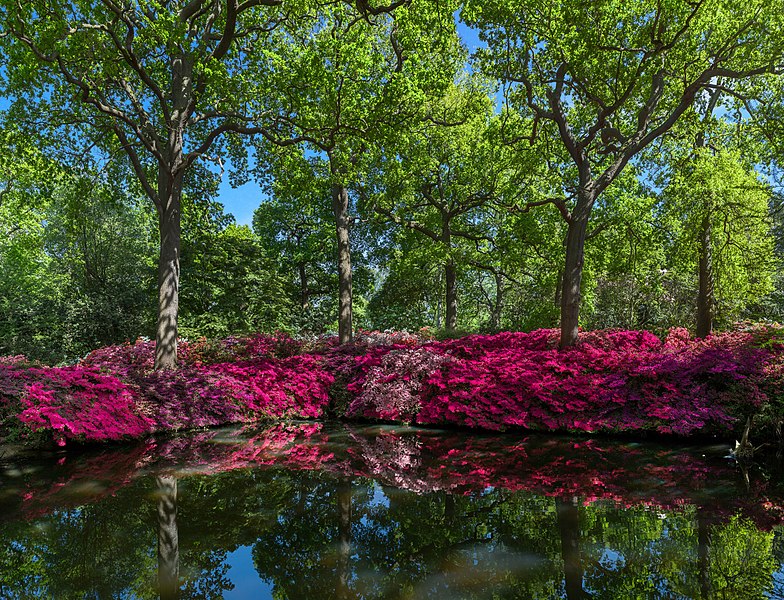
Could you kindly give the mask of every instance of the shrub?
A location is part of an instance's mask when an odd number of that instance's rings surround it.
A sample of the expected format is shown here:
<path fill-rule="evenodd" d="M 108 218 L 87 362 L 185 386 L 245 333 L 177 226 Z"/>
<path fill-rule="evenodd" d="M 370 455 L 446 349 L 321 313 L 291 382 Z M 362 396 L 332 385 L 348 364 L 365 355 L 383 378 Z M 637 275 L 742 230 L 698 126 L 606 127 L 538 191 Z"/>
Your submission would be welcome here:
<path fill-rule="evenodd" d="M 49 436 L 56 441 L 96 441 L 143 435 L 151 431 L 201 427 L 262 419 L 317 418 L 325 415 L 502 430 L 512 428 L 554 431 L 618 432 L 643 431 L 681 435 L 697 433 L 728 436 L 751 415 L 780 429 L 784 417 L 784 339 L 779 328 L 749 326 L 696 341 L 683 329 L 672 329 L 663 341 L 648 332 L 615 330 L 584 332 L 576 346 L 559 351 L 557 330 L 466 336 L 458 339 L 422 341 L 422 336 L 400 332 L 359 332 L 354 344 L 338 345 L 332 337 L 311 345 L 282 334 L 252 336 L 215 341 L 182 342 L 179 370 L 153 372 L 153 343 L 147 340 L 95 350 L 79 366 L 52 368 L 31 364 L 23 357 L 0 358 L 0 427 L 2 435 Z"/>

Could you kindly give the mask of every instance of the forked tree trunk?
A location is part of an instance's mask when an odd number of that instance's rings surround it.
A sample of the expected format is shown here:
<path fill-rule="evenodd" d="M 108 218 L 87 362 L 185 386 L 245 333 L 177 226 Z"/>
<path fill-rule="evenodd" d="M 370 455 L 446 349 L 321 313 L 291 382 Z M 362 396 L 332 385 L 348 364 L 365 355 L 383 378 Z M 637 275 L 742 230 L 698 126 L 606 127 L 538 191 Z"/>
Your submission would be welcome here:
<path fill-rule="evenodd" d="M 560 348 L 566 348 L 574 345 L 578 340 L 581 293 L 581 283 L 583 271 L 586 235 L 593 198 L 589 197 L 579 198 L 574 212 L 568 224 L 565 263 L 563 278 L 561 304 L 561 327 Z"/>
<path fill-rule="evenodd" d="M 158 313 L 156 333 L 155 369 L 175 369 L 177 364 L 178 309 L 179 297 L 181 217 L 182 175 L 171 177 L 162 174 L 159 178 L 159 190 L 160 204 L 158 208 L 160 241 L 160 251 L 158 267 Z"/>
<path fill-rule="evenodd" d="M 710 219 L 707 214 L 701 223 L 699 255 L 699 286 L 697 302 L 697 313 L 696 334 L 698 338 L 706 337 L 711 334 L 713 323 L 714 285 L 711 228 Z"/>
<path fill-rule="evenodd" d="M 334 184 L 332 189 L 333 201 L 333 210 L 335 219 L 338 247 L 339 304 L 339 340 L 341 344 L 350 342 L 353 338 L 352 299 L 352 273 L 349 234 L 350 225 L 348 211 L 348 190 L 343 186 Z"/>
<path fill-rule="evenodd" d="M 156 477 L 156 482 L 158 498 L 157 509 L 158 533 L 158 577 L 159 593 L 161 600 L 176 600 L 179 596 L 179 550 L 177 516 L 177 480 L 173 477 Z"/>

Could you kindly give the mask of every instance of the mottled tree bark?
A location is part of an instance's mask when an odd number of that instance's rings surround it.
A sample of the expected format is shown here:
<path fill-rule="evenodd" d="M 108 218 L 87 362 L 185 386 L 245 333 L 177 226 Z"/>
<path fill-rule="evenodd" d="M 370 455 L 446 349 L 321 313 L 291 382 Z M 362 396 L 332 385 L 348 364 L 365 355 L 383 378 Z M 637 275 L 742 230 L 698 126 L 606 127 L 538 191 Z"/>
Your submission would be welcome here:
<path fill-rule="evenodd" d="M 174 369 L 177 365 L 177 346 L 180 264 L 181 212 L 182 176 L 174 178 L 164 175 L 159 178 L 159 188 L 162 201 L 158 210 L 159 220 L 160 250 L 158 268 L 158 309 L 155 354 L 155 369 Z"/>
<path fill-rule="evenodd" d="M 449 259 L 445 264 L 444 269 L 446 285 L 446 306 L 445 325 L 446 329 L 452 331 L 457 328 L 457 271 L 456 266 L 453 260 Z"/>
<path fill-rule="evenodd" d="M 710 217 L 706 214 L 702 220 L 699 241 L 699 253 L 698 270 L 699 286 L 697 302 L 697 312 L 696 335 L 700 338 L 706 337 L 712 332 L 713 320 L 714 284 L 712 246 Z"/>
<path fill-rule="evenodd" d="M 594 200 L 593 195 L 583 192 L 568 223 L 568 228 L 566 246 L 565 267 L 563 272 L 561 306 L 561 328 L 560 347 L 564 348 L 572 346 L 577 342 L 579 329 L 579 320 L 581 296 L 581 283 L 583 271 L 585 251 L 585 244 L 590 213 Z"/>
<path fill-rule="evenodd" d="M 496 272 L 494 275 L 496 287 L 496 294 L 495 299 L 491 313 L 490 326 L 493 331 L 499 331 L 501 327 L 501 318 L 504 305 L 505 285 L 505 281 L 504 276 L 500 273 Z"/>
<path fill-rule="evenodd" d="M 192 111 L 193 79 L 193 59 L 185 55 L 171 57 L 172 77 L 171 94 L 172 110 L 169 118 L 167 137 L 159 142 L 165 149 L 158 164 L 157 197 L 154 201 L 159 215 L 160 250 L 158 270 L 158 313 L 156 335 L 155 369 L 175 369 L 177 365 L 177 351 L 180 263 L 181 207 L 184 173 L 189 164 L 184 155 L 184 137 L 188 119 Z"/>
<path fill-rule="evenodd" d="M 349 233 L 350 227 L 348 211 L 348 191 L 344 186 L 334 185 L 332 189 L 333 201 L 333 209 L 335 220 L 338 245 L 339 308 L 339 340 L 341 344 L 350 342 L 353 338 L 352 295 L 352 272 Z"/>

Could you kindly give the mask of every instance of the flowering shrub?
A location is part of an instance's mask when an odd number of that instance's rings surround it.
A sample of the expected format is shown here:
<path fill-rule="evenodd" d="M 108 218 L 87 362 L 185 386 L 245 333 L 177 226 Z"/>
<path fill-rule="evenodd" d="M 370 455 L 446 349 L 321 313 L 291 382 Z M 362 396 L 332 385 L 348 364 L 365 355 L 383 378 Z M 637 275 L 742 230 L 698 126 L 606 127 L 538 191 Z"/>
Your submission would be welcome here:
<path fill-rule="evenodd" d="M 147 417 L 136 410 L 136 402 L 129 386 L 114 377 L 104 375 L 91 368 L 78 366 L 57 368 L 16 368 L 4 366 L 0 370 L 0 400 L 5 415 L 4 424 L 7 428 L 12 414 L 29 432 L 50 435 L 58 445 L 65 445 L 66 440 L 97 441 L 118 439 L 126 436 L 137 437 L 152 430 L 152 423 Z"/>
<path fill-rule="evenodd" d="M 322 359 L 306 355 L 277 360 L 261 359 L 198 366 L 189 365 L 172 372 L 160 371 L 141 374 L 131 380 L 139 399 L 139 410 L 154 422 L 156 430 L 165 430 L 213 426 L 229 423 L 251 422 L 260 419 L 301 418 L 317 418 L 322 416 L 329 399 L 328 392 L 334 378 L 321 367 Z"/>
<path fill-rule="evenodd" d="M 421 335 L 361 332 L 355 343 L 341 346 L 328 339 L 314 345 L 295 340 L 284 334 L 260 335 L 216 341 L 181 342 L 179 370 L 162 372 L 153 371 L 154 344 L 148 340 L 96 350 L 75 367 L 53 368 L 31 365 L 22 356 L 0 359 L 0 434 L 47 435 L 59 443 L 137 437 L 150 431 L 202 427 L 261 419 L 318 418 L 324 415 L 501 430 L 513 428 L 554 431 L 620 432 L 643 431 L 677 435 L 704 434 L 730 436 L 754 414 L 779 428 L 784 422 L 784 335 L 780 328 L 748 327 L 698 340 L 691 339 L 685 329 L 673 329 L 663 341 L 647 332 L 613 330 L 582 333 L 578 345 L 559 351 L 557 330 L 467 336 L 443 341 L 421 341 Z"/>
<path fill-rule="evenodd" d="M 553 348 L 552 333 L 543 331 L 517 335 L 506 345 L 499 345 L 488 339 L 472 345 L 461 344 L 450 349 L 463 358 L 445 366 L 428 379 L 423 389 L 422 408 L 416 421 L 425 424 L 446 423 L 497 430 L 513 427 L 548 430 L 617 431 L 654 430 L 660 433 L 730 433 L 739 415 L 757 409 L 765 398 L 761 388 L 766 351 L 752 347 L 750 335 L 740 333 L 723 334 L 703 340 L 686 340 L 680 331 L 672 332 L 664 345 L 649 332 L 619 331 L 593 332 L 582 335 L 579 345 L 562 351 Z"/>
<path fill-rule="evenodd" d="M 392 350 L 380 357 L 377 365 L 370 367 L 362 383 L 355 381 L 351 387 L 360 393 L 350 405 L 346 413 L 346 417 L 360 417 L 409 422 L 413 421 L 420 408 L 420 390 L 423 380 L 435 373 L 443 364 L 454 360 L 451 356 L 437 352 L 427 347 Z"/>
<path fill-rule="evenodd" d="M 178 341 L 178 361 L 181 366 L 200 366 L 242 360 L 251 360 L 261 358 L 286 358 L 299 354 L 302 343 L 282 332 L 270 335 L 258 334 L 242 337 L 230 337 L 223 340 L 212 341 L 202 338 L 193 342 L 182 340 Z M 90 353 L 80 362 L 84 365 L 92 366 L 121 377 L 152 371 L 154 366 L 155 342 L 141 337 L 133 344 L 129 343 L 101 348 Z"/>
<path fill-rule="evenodd" d="M 396 346 L 398 345 L 412 347 L 432 339 L 432 335 L 427 329 L 423 329 L 416 333 L 412 333 L 405 331 L 396 331 L 392 330 L 380 331 L 375 331 L 357 330 L 354 336 L 353 343 L 362 346 Z"/>
<path fill-rule="evenodd" d="M 59 368 L 37 367 L 26 368 L 20 360 L 0 364 L 0 435 L 6 437 L 12 434 L 38 438 L 45 436 L 62 446 L 68 441 L 92 442 L 142 436 L 153 431 L 212 426 L 263 419 L 298 418 L 316 418 L 322 415 L 329 401 L 329 389 L 335 378 L 322 368 L 323 358 L 311 354 L 280 359 L 258 358 L 261 354 L 280 350 L 280 343 L 263 343 L 259 336 L 235 346 L 237 355 L 257 358 L 209 364 L 203 362 L 204 353 L 195 361 L 187 344 L 182 367 L 175 371 L 152 371 L 153 345 L 147 341 L 101 349 L 91 354 L 80 366 Z"/>

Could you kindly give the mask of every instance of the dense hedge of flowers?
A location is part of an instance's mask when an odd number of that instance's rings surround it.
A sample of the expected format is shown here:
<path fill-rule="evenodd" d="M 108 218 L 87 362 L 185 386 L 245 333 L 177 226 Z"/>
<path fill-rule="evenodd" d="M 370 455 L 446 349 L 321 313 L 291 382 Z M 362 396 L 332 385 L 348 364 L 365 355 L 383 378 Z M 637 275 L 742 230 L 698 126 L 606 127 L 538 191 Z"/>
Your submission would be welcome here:
<path fill-rule="evenodd" d="M 470 336 L 437 342 L 427 334 L 361 332 L 353 344 L 339 346 L 332 337 L 301 342 L 283 334 L 180 343 L 180 369 L 161 372 L 153 371 L 154 343 L 146 341 L 98 349 L 76 366 L 55 368 L 28 364 L 23 357 L 0 358 L 0 435 L 47 436 L 61 445 L 68 440 L 91 441 L 137 437 L 153 431 L 201 427 L 262 419 L 340 417 L 500 430 L 515 428 L 550 431 L 617 432 L 653 431 L 662 434 L 706 434 L 730 437 L 751 415 L 777 426 L 784 416 L 784 334 L 780 328 L 753 326 L 701 340 L 691 339 L 685 329 L 673 329 L 664 341 L 645 331 L 604 331 L 583 333 L 577 346 L 559 351 L 557 330 Z"/>

